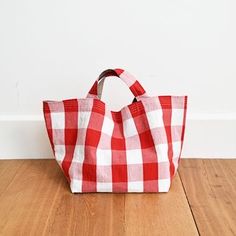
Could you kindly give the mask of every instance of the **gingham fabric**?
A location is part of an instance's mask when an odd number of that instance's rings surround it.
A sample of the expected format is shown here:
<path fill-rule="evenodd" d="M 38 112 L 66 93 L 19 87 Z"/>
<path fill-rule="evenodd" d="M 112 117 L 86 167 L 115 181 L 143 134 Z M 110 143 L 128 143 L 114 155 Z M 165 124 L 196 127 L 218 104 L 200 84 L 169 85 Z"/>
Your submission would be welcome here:
<path fill-rule="evenodd" d="M 86 99 L 73 99 L 61 101 L 44 101 L 44 115 L 48 134 L 55 157 L 63 172 L 69 182 L 72 193 L 89 192 L 168 192 L 173 177 L 177 170 L 183 143 L 185 123 L 187 100 L 187 96 L 162 96 L 148 97 L 145 91 L 136 79 L 125 71 L 118 69 L 105 71 L 101 75 L 95 82 Z M 105 103 L 100 98 L 104 78 L 110 76 L 117 76 L 125 82 L 138 100 L 116 112 L 108 110 Z"/>

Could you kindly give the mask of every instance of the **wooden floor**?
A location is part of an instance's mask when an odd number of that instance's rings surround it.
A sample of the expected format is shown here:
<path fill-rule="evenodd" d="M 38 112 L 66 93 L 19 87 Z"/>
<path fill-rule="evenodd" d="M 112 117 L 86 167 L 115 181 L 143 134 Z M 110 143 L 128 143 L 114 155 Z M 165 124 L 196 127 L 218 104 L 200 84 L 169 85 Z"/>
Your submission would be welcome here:
<path fill-rule="evenodd" d="M 22 160 L 0 161 L 0 235 L 87 235 L 97 235 L 101 236 L 112 235 L 145 235 L 189 235 L 236 235 L 236 160 L 197 160 L 185 159 L 181 161 L 178 174 L 173 181 L 170 192 L 166 194 L 70 194 L 69 187 L 59 168 L 54 160 Z"/>

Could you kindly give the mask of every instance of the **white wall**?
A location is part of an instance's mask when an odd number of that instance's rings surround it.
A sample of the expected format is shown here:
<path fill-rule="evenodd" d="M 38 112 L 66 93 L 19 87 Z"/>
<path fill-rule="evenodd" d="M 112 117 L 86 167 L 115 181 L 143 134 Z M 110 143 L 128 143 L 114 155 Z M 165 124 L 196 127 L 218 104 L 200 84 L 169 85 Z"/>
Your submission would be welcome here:
<path fill-rule="evenodd" d="M 125 68 L 136 76 L 150 94 L 187 94 L 189 98 L 189 111 L 187 132 L 183 156 L 231 157 L 236 156 L 236 68 L 236 2 L 232 0 L 166 1 L 117 1 L 111 0 L 89 1 L 52 1 L 0 0 L 0 130 L 0 157 L 4 158 L 17 157 L 43 157 L 51 155 L 45 133 L 42 129 L 42 104 L 42 100 L 84 97 L 97 76 L 103 69 L 118 67 Z M 124 85 L 116 81 L 109 81 L 105 87 L 105 95 L 104 100 L 110 104 L 111 109 L 117 110 L 133 98 Z M 124 90 L 124 95 L 121 99 L 120 92 Z"/>

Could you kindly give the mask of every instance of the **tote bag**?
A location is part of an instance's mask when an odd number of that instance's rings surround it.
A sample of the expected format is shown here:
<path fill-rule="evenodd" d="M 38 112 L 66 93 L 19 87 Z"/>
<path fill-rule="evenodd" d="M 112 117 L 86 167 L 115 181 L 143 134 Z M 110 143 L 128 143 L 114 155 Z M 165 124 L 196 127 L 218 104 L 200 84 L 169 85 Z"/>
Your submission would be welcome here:
<path fill-rule="evenodd" d="M 86 98 L 65 100 L 61 101 L 44 101 L 43 104 L 44 115 L 49 138 L 56 160 L 61 168 L 69 183 L 72 193 L 91 192 L 168 192 L 170 188 L 171 182 L 177 170 L 183 143 L 186 117 L 187 100 L 187 96 L 155 96 L 149 97 L 139 82 L 131 75 L 128 72 L 121 69 L 110 69 L 103 72 L 95 82 L 89 92 Z M 110 111 L 101 99 L 101 95 L 104 81 L 105 78 L 111 76 L 120 78 L 128 87 L 135 97 L 134 102 L 124 107 L 119 111 Z"/>

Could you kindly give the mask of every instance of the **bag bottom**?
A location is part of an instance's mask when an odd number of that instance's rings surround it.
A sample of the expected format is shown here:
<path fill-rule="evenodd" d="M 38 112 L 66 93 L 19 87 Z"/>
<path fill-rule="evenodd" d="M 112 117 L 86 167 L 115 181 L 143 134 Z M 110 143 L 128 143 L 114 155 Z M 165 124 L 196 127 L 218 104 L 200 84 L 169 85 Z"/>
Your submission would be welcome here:
<path fill-rule="evenodd" d="M 70 184 L 70 188 L 72 193 L 166 193 L 169 191 L 171 183 L 170 179 L 165 179 L 167 180 L 158 180 L 159 185 L 150 185 L 142 182 L 128 183 L 98 183 L 92 182 L 83 184 L 83 187 L 82 185 L 82 181 L 76 180 L 71 181 Z"/>

